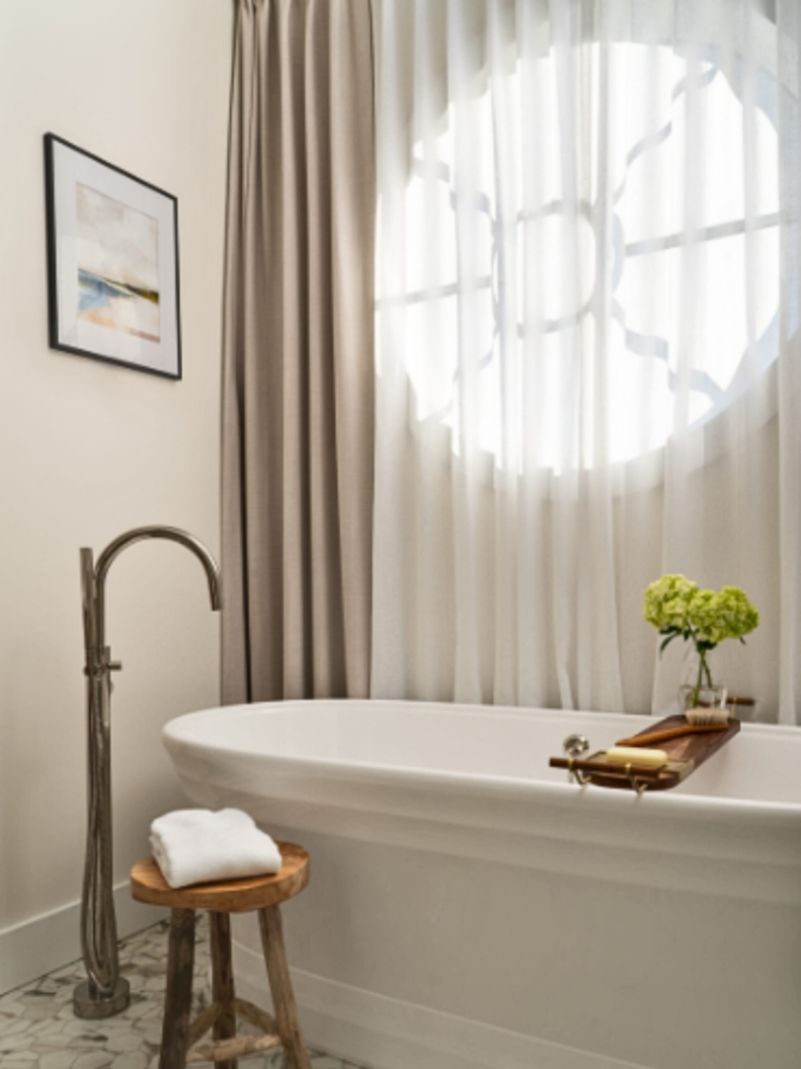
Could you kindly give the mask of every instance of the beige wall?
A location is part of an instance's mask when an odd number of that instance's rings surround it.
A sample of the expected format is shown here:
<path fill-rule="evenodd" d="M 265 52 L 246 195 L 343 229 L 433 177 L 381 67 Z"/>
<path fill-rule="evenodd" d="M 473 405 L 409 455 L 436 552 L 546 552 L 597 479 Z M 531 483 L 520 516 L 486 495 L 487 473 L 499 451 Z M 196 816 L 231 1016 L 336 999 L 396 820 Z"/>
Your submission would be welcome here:
<path fill-rule="evenodd" d="M 218 551 L 220 324 L 228 89 L 232 9 L 228 0 L 0 0 L 0 930 L 73 902 L 79 897 L 85 823 L 84 700 L 77 548 L 86 544 L 98 551 L 122 529 L 160 521 L 186 527 Z M 42 135 L 49 130 L 179 196 L 184 379 L 178 383 L 48 349 Z M 218 618 L 209 611 L 205 581 L 196 560 L 174 544 L 149 543 L 132 547 L 111 569 L 109 587 L 108 638 L 125 671 L 116 676 L 113 700 L 114 789 L 117 881 L 145 848 L 149 819 L 183 800 L 159 741 L 161 724 L 175 714 L 218 702 Z"/>

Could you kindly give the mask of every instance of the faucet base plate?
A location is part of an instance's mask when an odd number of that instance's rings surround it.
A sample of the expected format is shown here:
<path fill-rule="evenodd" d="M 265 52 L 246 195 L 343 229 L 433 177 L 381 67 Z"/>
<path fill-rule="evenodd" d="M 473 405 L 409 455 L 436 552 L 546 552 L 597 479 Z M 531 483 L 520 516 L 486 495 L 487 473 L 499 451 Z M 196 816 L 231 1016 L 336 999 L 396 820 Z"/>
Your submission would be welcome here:
<path fill-rule="evenodd" d="M 126 979 L 119 977 L 113 992 L 109 997 L 100 996 L 91 990 L 89 981 L 83 981 L 74 987 L 73 996 L 73 1011 L 75 1016 L 84 1019 L 103 1019 L 117 1014 L 125 1010 L 130 1002 L 130 986 Z"/>

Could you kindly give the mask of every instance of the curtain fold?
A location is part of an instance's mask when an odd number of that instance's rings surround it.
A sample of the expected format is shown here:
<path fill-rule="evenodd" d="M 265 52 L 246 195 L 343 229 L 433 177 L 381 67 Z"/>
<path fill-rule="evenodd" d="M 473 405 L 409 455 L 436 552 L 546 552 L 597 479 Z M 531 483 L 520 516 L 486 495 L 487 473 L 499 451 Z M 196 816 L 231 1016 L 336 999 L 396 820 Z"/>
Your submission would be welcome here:
<path fill-rule="evenodd" d="M 382 0 L 377 31 L 379 212 L 376 485 L 374 548 L 373 693 L 390 696 L 636 711 L 663 710 L 675 696 L 681 654 L 675 644 L 660 662 L 655 633 L 642 622 L 642 591 L 665 571 L 682 571 L 704 586 L 742 585 L 762 612 L 762 623 L 744 650 L 730 641 L 715 652 L 718 674 L 731 690 L 757 698 L 758 718 L 801 720 L 801 455 L 799 14 L 793 0 L 658 0 L 644 5 L 631 0 Z"/>
<path fill-rule="evenodd" d="M 375 193 L 372 32 L 369 0 L 238 0 L 231 99 L 224 309 L 223 388 L 222 552 L 225 599 L 223 614 L 223 701 L 231 702 L 289 697 L 364 696 L 369 690 L 373 471 L 373 268 Z"/>

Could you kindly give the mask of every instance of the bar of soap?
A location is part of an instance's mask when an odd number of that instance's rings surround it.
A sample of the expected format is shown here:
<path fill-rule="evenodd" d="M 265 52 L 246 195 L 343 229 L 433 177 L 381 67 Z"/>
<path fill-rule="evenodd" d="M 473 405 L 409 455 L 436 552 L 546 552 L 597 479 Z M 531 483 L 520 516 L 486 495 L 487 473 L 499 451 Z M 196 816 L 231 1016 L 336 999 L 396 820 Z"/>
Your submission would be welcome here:
<path fill-rule="evenodd" d="M 607 763 L 623 765 L 630 764 L 634 767 L 649 769 L 658 769 L 664 767 L 668 762 L 667 754 L 664 750 L 637 747 L 615 746 L 607 751 L 605 756 Z"/>

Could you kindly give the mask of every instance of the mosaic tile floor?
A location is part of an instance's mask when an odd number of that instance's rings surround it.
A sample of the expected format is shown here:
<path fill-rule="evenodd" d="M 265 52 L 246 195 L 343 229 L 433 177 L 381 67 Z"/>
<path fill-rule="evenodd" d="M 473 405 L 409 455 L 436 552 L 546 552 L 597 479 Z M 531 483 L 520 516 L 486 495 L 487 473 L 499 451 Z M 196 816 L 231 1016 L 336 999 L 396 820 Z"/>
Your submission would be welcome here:
<path fill-rule="evenodd" d="M 132 993 L 129 1009 L 117 1017 L 95 1022 L 77 1019 L 72 1012 L 71 1001 L 74 984 L 84 977 L 80 963 L 74 963 L 0 997 L 0 1066 L 4 1069 L 154 1069 L 158 1062 L 167 942 L 166 924 L 162 923 L 126 939 L 120 946 L 120 972 L 130 980 Z M 208 1003 L 209 954 L 205 925 L 199 924 L 195 963 L 196 1010 Z M 285 1069 L 286 1063 L 282 1052 L 267 1055 L 255 1054 L 239 1060 L 248 1069 Z M 318 1052 L 311 1052 L 313 1069 L 359 1069 L 351 1064 Z"/>

